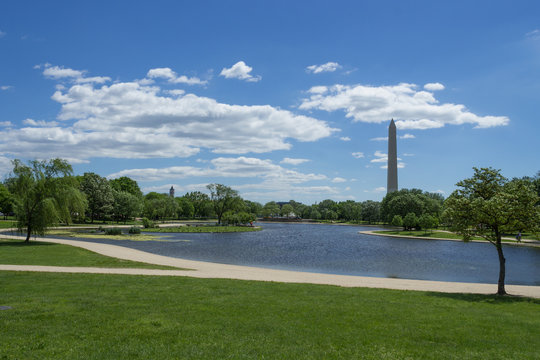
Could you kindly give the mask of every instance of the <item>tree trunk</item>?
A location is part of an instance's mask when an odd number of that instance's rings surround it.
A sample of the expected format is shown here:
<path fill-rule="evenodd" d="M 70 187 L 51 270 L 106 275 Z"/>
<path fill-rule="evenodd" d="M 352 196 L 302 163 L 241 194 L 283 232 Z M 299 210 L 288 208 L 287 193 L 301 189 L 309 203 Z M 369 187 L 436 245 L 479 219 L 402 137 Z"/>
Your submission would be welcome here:
<path fill-rule="evenodd" d="M 31 226 L 28 226 L 27 229 L 27 235 L 25 241 L 25 243 L 29 243 L 32 230 Z"/>
<path fill-rule="evenodd" d="M 497 294 L 500 295 L 505 295 L 507 294 L 505 290 L 505 259 L 503 253 L 501 239 L 501 235 L 497 233 L 497 237 L 496 246 L 498 254 L 500 267 L 498 283 L 498 289 Z"/>

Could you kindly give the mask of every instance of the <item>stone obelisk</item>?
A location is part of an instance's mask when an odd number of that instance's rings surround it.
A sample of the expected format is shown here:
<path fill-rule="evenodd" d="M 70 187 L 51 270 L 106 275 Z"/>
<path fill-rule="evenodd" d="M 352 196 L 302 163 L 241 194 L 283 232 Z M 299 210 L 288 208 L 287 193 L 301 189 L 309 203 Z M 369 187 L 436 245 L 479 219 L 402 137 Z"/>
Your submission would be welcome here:
<path fill-rule="evenodd" d="M 392 118 L 388 131 L 388 156 L 387 179 L 387 193 L 393 192 L 398 190 L 397 161 L 397 150 L 396 131 L 396 127 L 393 119 Z"/>

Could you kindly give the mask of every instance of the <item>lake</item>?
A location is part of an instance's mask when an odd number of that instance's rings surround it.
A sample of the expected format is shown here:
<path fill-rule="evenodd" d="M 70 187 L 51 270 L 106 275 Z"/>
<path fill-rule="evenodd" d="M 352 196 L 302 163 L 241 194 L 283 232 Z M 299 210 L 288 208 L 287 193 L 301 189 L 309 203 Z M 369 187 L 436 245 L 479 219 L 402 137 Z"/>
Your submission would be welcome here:
<path fill-rule="evenodd" d="M 494 246 L 488 243 L 473 243 L 396 238 L 358 234 L 359 230 L 374 230 L 372 227 L 287 223 L 262 223 L 263 230 L 258 232 L 210 234 L 206 233 L 183 233 L 167 234 L 166 241 L 141 241 L 87 240 L 124 246 L 162 255 L 193 260 L 300 271 L 337 274 L 445 281 L 497 283 L 499 268 L 497 252 Z M 503 246 L 506 262 L 506 284 L 540 285 L 540 248 Z"/>

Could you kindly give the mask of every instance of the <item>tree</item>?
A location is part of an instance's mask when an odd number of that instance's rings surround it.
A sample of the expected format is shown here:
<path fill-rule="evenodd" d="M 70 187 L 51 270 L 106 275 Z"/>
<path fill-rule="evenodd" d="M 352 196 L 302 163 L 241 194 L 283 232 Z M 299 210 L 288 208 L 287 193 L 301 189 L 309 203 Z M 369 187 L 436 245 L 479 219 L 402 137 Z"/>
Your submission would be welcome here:
<path fill-rule="evenodd" d="M 149 218 L 153 220 L 168 218 L 172 218 L 177 216 L 178 208 L 178 204 L 175 199 L 171 197 L 167 194 L 162 194 L 155 192 L 151 192 L 146 194 L 144 200 L 144 215 Z"/>
<path fill-rule="evenodd" d="M 422 230 L 423 229 L 427 234 L 428 230 L 429 230 L 434 228 L 438 226 L 438 222 L 437 218 L 425 213 L 426 214 L 422 214 L 418 220 L 418 224 Z"/>
<path fill-rule="evenodd" d="M 189 218 L 193 218 L 195 211 L 195 209 L 192 203 L 188 198 L 184 197 L 175 198 L 175 199 L 178 205 L 178 217 Z"/>
<path fill-rule="evenodd" d="M 4 219 L 6 219 L 8 214 L 10 214 L 13 210 L 13 197 L 12 195 L 6 187 L 2 184 L 0 184 L 0 210 L 4 215 Z"/>
<path fill-rule="evenodd" d="M 187 193 L 184 197 L 191 201 L 194 207 L 194 216 L 199 218 L 212 216 L 213 210 L 213 205 L 208 195 L 201 192 L 198 191 L 194 192 Z"/>
<path fill-rule="evenodd" d="M 401 216 L 399 215 L 394 215 L 394 216 L 391 223 L 392 226 L 400 227 L 403 226 L 403 220 Z"/>
<path fill-rule="evenodd" d="M 380 202 L 372 201 L 371 200 L 367 200 L 362 203 L 362 220 L 364 221 L 368 221 L 368 224 L 371 224 L 380 221 L 380 206 L 381 208 Z"/>
<path fill-rule="evenodd" d="M 110 180 L 109 183 L 112 189 L 118 191 L 123 191 L 131 194 L 139 198 L 142 198 L 142 192 L 139 187 L 137 182 L 129 177 L 124 176 L 119 178 Z"/>
<path fill-rule="evenodd" d="M 281 215 L 286 217 L 289 218 L 289 217 L 294 211 L 293 207 L 289 204 L 284 204 L 281 209 Z"/>
<path fill-rule="evenodd" d="M 125 191 L 121 191 L 113 190 L 114 203 L 113 210 L 114 216 L 117 221 L 123 221 L 124 223 L 128 220 L 140 214 L 142 207 L 142 199 L 139 197 L 129 192 Z"/>
<path fill-rule="evenodd" d="M 403 225 L 405 230 L 411 230 L 416 227 L 417 227 L 418 223 L 418 219 L 415 213 L 413 212 L 409 212 L 403 219 Z"/>
<path fill-rule="evenodd" d="M 14 201 L 14 208 L 17 220 L 17 226 L 21 232 L 26 229 L 27 236 L 25 242 L 29 243 L 31 234 L 44 235 L 46 228 L 56 222 L 62 216 L 68 216 L 69 212 L 65 207 L 67 202 L 64 197 L 77 191 L 76 182 L 72 175 L 72 167 L 67 161 L 59 159 L 54 159 L 46 161 L 30 161 L 26 166 L 19 160 L 13 160 L 13 175 L 7 182 Z"/>
<path fill-rule="evenodd" d="M 279 216 L 281 210 L 279 206 L 275 201 L 272 201 L 265 204 L 261 212 L 262 212 L 263 217 L 269 218 L 267 217 L 275 217 Z"/>
<path fill-rule="evenodd" d="M 114 204 L 114 198 L 112 189 L 107 179 L 94 173 L 84 173 L 80 184 L 81 191 L 85 193 L 88 203 L 88 209 L 92 224 L 95 219 L 103 219 L 112 212 Z"/>
<path fill-rule="evenodd" d="M 221 224 L 221 219 L 223 215 L 226 211 L 233 210 L 237 210 L 243 203 L 237 191 L 227 186 L 220 184 L 208 184 L 207 187 L 211 194 L 210 198 L 213 204 L 214 210 L 218 218 L 218 224 Z"/>
<path fill-rule="evenodd" d="M 474 175 L 470 178 L 461 181 L 456 184 L 459 188 L 445 201 L 445 217 L 451 225 L 452 230 L 462 235 L 465 242 L 474 236 L 482 237 L 494 245 L 497 250 L 499 261 L 498 295 L 505 295 L 505 259 L 502 246 L 502 233 L 508 231 L 537 230 L 540 219 L 540 208 L 534 206 L 538 201 L 538 196 L 529 182 L 519 179 L 509 181 L 500 174 L 500 170 L 489 168 L 474 168 Z"/>

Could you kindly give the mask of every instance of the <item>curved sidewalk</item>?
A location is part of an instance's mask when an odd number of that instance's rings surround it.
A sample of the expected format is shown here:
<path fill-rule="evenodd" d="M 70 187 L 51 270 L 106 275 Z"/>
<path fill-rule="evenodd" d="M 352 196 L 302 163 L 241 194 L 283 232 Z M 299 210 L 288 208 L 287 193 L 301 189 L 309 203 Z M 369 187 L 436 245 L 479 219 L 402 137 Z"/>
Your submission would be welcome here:
<path fill-rule="evenodd" d="M 0 270 L 15 271 L 32 271 L 82 273 L 122 274 L 137 275 L 184 276 L 200 278 L 215 278 L 293 283 L 304 283 L 330 285 L 349 287 L 365 287 L 404 290 L 411 290 L 458 293 L 495 294 L 497 289 L 497 284 L 449 282 L 420 280 L 341 275 L 302 272 L 223 264 L 188 260 L 153 254 L 121 246 L 72 240 L 47 238 L 42 240 L 49 242 L 74 246 L 82 248 L 104 255 L 121 259 L 177 267 L 190 270 L 122 269 L 77 267 L 34 266 L 24 265 L 0 265 Z M 540 286 L 506 285 L 507 292 L 513 295 L 540 298 Z M 1 235 L 6 238 L 21 239 L 21 237 Z"/>

